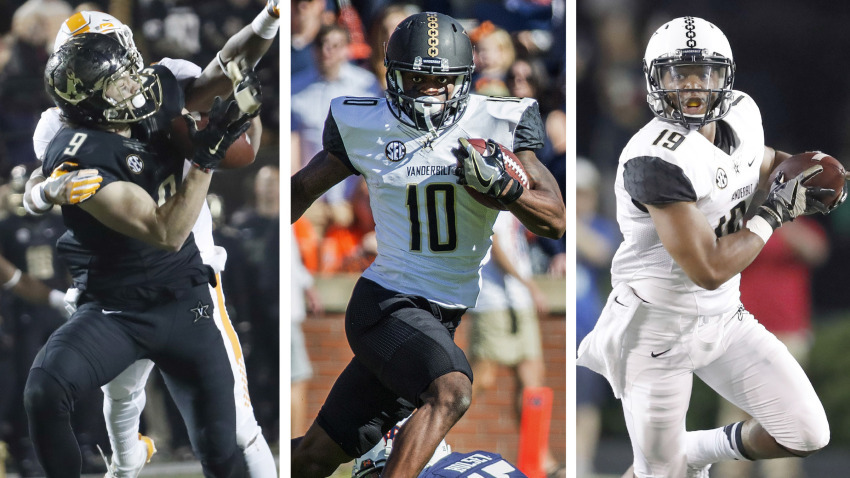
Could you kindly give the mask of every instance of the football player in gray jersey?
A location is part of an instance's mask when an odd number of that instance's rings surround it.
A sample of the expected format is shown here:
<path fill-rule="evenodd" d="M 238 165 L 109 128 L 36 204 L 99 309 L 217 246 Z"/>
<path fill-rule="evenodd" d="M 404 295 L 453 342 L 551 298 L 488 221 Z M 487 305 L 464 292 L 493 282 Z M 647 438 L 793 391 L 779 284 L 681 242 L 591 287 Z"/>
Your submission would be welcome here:
<path fill-rule="evenodd" d="M 499 211 L 480 204 L 465 188 L 470 188 L 494 200 L 518 217 L 531 232 L 556 239 L 565 234 L 565 209 L 555 179 L 536 158 L 534 151 L 542 147 L 544 131 L 536 102 L 529 99 L 497 99 L 468 94 L 474 67 L 471 40 L 455 19 L 432 11 L 409 16 L 396 29 L 386 45 L 387 98 L 341 98 L 333 99 L 323 132 L 323 150 L 291 178 L 293 222 L 323 193 L 352 174 L 363 175 L 369 188 L 378 244 L 377 259 L 356 284 L 346 314 L 346 335 L 355 356 L 338 378 L 318 416 L 305 436 L 292 441 L 292 475 L 302 477 L 329 476 L 338 466 L 369 451 L 394 424 L 418 407 L 418 411 L 401 429 L 382 477 L 417 477 L 440 442 L 470 406 L 472 373 L 463 351 L 452 340 L 464 310 L 476 304 L 481 265 L 487 260 L 493 223 Z M 531 180 L 525 189 L 505 171 L 504 154 L 499 146 L 480 154 L 465 140 L 484 137 L 513 150 Z"/>
<path fill-rule="evenodd" d="M 624 237 L 612 263 L 612 281 L 614 288 L 596 326 L 579 346 L 578 363 L 605 375 L 622 404 L 634 454 L 634 464 L 625 477 L 708 477 L 710 464 L 723 460 L 749 460 L 810 455 L 828 443 L 829 429 L 824 410 L 807 377 L 783 344 L 752 317 L 740 303 L 739 274 L 758 254 L 773 231 L 794 217 L 832 210 L 823 202 L 836 191 L 807 187 L 803 181 L 823 170 L 819 165 L 781 183 L 768 184 L 769 173 L 790 156 L 765 145 L 759 109 L 748 95 L 732 89 L 735 67 L 729 41 L 716 26 L 700 18 L 682 16 L 660 27 L 649 40 L 644 61 L 649 105 L 656 118 L 634 135 L 621 154 L 615 186 L 618 222 Z M 694 374 L 754 418 L 712 430 L 685 432 L 685 420 Z M 753 198 L 757 189 L 767 191 L 761 204 Z M 744 224 L 745 213 L 753 202 L 754 215 Z"/>

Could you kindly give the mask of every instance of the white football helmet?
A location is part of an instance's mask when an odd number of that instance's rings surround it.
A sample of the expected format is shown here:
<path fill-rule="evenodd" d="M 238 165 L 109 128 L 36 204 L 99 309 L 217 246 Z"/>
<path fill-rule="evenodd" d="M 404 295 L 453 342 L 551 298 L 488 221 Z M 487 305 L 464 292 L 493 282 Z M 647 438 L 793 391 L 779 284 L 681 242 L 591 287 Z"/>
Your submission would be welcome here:
<path fill-rule="evenodd" d="M 735 73 L 735 66 L 730 45 L 726 37 L 719 28 L 709 22 L 697 17 L 681 17 L 664 24 L 653 34 L 648 43 L 643 63 L 648 92 L 647 101 L 653 113 L 662 120 L 679 123 L 688 128 L 698 128 L 710 122 L 719 120 L 727 114 L 731 105 L 732 89 Z"/>
<path fill-rule="evenodd" d="M 377 477 L 384 468 L 393 446 L 393 440 L 403 424 L 409 417 L 397 423 L 371 450 L 360 457 L 355 459 L 351 477 L 356 478 Z M 451 448 L 443 439 L 426 465 L 425 469 L 433 465 L 451 453 Z"/>
<path fill-rule="evenodd" d="M 55 51 L 71 37 L 84 33 L 99 33 L 112 35 L 129 52 L 131 59 L 141 71 L 145 66 L 141 54 L 134 43 L 132 30 L 115 17 L 106 13 L 95 11 L 81 11 L 73 15 L 64 21 L 54 42 L 53 51 Z"/>

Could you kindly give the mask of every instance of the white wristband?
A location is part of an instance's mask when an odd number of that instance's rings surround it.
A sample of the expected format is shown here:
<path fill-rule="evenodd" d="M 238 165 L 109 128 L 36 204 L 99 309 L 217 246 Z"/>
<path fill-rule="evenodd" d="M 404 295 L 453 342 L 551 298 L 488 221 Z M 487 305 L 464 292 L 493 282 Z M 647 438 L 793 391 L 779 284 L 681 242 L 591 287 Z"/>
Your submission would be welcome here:
<path fill-rule="evenodd" d="M 263 9 L 257 17 L 253 21 L 251 25 L 254 32 L 263 39 L 273 39 L 276 35 L 279 27 L 280 19 L 272 16 L 267 9 Z"/>
<path fill-rule="evenodd" d="M 756 215 L 748 221 L 745 227 L 760 237 L 764 241 L 765 245 L 774 231 L 771 225 L 763 217 Z"/>
<path fill-rule="evenodd" d="M 41 182 L 31 188 L 30 193 L 30 198 L 37 211 L 45 212 L 51 209 L 53 205 L 47 201 L 43 191 L 45 182 Z"/>
<path fill-rule="evenodd" d="M 19 283 L 22 276 L 22 272 L 20 269 L 16 269 L 11 278 L 5 283 L 1 286 L 5 290 L 10 290 L 16 286 Z"/>

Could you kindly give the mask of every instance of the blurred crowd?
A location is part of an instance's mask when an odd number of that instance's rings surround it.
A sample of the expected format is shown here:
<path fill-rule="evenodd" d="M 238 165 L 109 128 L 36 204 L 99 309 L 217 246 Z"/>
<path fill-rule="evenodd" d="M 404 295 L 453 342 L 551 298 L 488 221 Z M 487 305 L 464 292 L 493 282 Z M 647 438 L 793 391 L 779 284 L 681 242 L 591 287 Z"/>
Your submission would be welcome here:
<path fill-rule="evenodd" d="M 229 37 L 247 25 L 266 4 L 266 0 L 213 0 L 202 2 L 171 0 L 96 1 L 76 4 L 58 0 L 14 0 L 0 3 L 0 203 L 0 257 L 52 289 L 65 291 L 69 284 L 68 272 L 56 256 L 55 241 L 65 231 L 58 208 L 40 217 L 26 216 L 21 204 L 22 188 L 30 172 L 40 166 L 31 147 L 33 130 L 42 111 L 53 105 L 43 86 L 43 71 L 61 23 L 77 10 L 95 10 L 109 13 L 133 28 L 135 42 L 148 64 L 165 57 L 187 59 L 205 67 Z M 279 434 L 279 181 L 279 41 L 256 67 L 263 89 L 262 142 L 254 164 L 238 170 L 216 172 L 208 200 L 214 216 L 216 243 L 225 247 L 229 257 L 222 279 L 230 318 L 238 332 L 243 349 L 255 415 L 269 443 L 276 444 Z M 66 320 L 56 307 L 32 304 L 3 287 L 0 291 L 0 472 L 4 463 L 22 476 L 42 475 L 28 439 L 22 400 L 24 383 L 32 360 L 50 333 Z M 154 438 L 161 457 L 192 458 L 185 427 L 156 373 L 148 384 L 148 401 L 142 417 L 142 432 Z M 85 462 L 85 473 L 106 471 L 95 444 L 110 453 L 101 411 L 102 395 L 99 391 L 77 404 L 74 419 Z"/>
<path fill-rule="evenodd" d="M 426 0 L 403 2 L 384 0 L 341 2 L 326 0 L 294 0 L 291 4 L 292 128 L 292 174 L 308 162 L 322 147 L 322 132 L 331 99 L 340 96 L 382 97 L 385 88 L 384 45 L 396 26 L 409 15 L 423 11 L 437 11 L 457 18 L 469 33 L 475 48 L 474 93 L 493 96 L 531 97 L 538 100 L 547 131 L 547 143 L 537 155 L 564 187 L 566 159 L 565 70 L 565 3 L 560 0 Z M 360 176 L 352 176 L 326 193 L 293 227 L 305 268 L 313 274 L 361 273 L 374 259 L 376 245 L 367 189 Z M 534 273 L 564 275 L 565 242 L 531 238 Z"/>

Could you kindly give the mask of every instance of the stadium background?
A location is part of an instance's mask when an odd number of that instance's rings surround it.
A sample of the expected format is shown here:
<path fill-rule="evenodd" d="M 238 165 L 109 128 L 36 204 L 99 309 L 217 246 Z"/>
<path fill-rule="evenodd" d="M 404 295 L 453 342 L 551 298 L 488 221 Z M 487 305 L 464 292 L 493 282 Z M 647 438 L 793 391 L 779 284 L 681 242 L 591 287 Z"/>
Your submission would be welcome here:
<path fill-rule="evenodd" d="M 842 55 L 850 41 L 850 31 L 846 27 L 850 14 L 849 6 L 822 1 L 725 1 L 699 2 L 630 0 L 578 0 L 577 5 L 577 71 L 576 142 L 577 155 L 588 159 L 602 172 L 600 210 L 609 220 L 614 220 L 613 180 L 619 153 L 632 134 L 653 117 L 645 101 L 646 90 L 641 65 L 647 39 L 656 28 L 673 17 L 696 15 L 716 24 L 729 38 L 738 71 L 734 87 L 751 95 L 762 110 L 766 144 L 789 153 L 820 149 L 850 165 L 850 102 L 847 67 Z M 850 380 L 847 375 L 850 360 L 845 352 L 850 329 L 850 296 L 847 291 L 850 257 L 850 208 L 842 207 L 828 217 L 816 217 L 831 243 L 831 254 L 825 263 L 812 270 L 812 350 L 806 370 L 824 404 L 831 426 L 831 444 L 825 449 L 802 463 L 808 476 L 843 476 L 850 461 Z M 630 463 L 631 455 L 620 406 L 609 392 L 603 407 L 602 437 L 596 456 L 596 469 L 605 476 L 620 476 Z M 714 428 L 718 404 L 716 394 L 696 380 L 687 429 Z M 610 286 L 606 278 L 600 296 L 605 297 Z M 763 287 L 768 295 L 772 289 L 769 283 Z"/>

